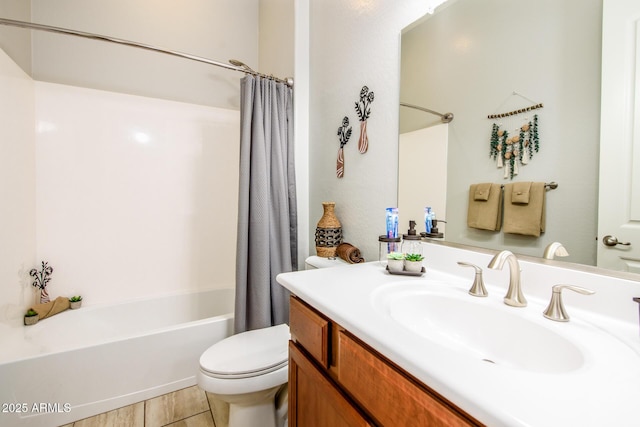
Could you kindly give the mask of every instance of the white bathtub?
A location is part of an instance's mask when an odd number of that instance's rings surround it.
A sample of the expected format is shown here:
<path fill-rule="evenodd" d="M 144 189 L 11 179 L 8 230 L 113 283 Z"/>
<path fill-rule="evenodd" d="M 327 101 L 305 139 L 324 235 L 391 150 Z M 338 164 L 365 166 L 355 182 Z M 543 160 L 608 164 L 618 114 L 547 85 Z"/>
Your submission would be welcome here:
<path fill-rule="evenodd" d="M 78 310 L 69 310 L 31 326 L 0 326 L 0 426 L 57 426 L 196 384 L 199 356 L 212 344 L 232 334 L 234 289 L 223 289 L 184 294 L 105 306 L 84 307 Z"/>

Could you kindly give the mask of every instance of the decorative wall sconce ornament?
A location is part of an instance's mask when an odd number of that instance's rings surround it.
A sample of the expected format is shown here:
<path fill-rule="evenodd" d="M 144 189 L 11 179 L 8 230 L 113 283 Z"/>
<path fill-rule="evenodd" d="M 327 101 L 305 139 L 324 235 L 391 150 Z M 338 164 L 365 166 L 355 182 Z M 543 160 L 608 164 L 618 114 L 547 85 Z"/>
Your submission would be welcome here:
<path fill-rule="evenodd" d="M 538 115 L 534 113 L 532 121 L 527 117 L 518 117 L 532 110 L 543 108 L 543 104 L 539 103 L 528 107 L 504 113 L 488 115 L 488 119 L 503 119 L 498 123 L 493 122 L 490 141 L 490 156 L 493 160 L 497 160 L 497 168 L 504 168 L 504 179 L 512 178 L 519 173 L 518 166 L 528 164 L 533 157 L 539 150 Z M 511 94 L 532 101 L 515 91 Z M 510 136 L 509 130 L 513 130 L 513 134 Z"/>
<path fill-rule="evenodd" d="M 48 266 L 48 262 L 42 261 L 42 269 L 39 271 L 35 269 L 30 270 L 29 275 L 35 279 L 32 283 L 33 286 L 37 288 L 41 291 L 40 298 L 40 303 L 46 303 L 50 302 L 50 300 L 46 287 L 51 278 L 49 277 L 53 271 L 53 267 Z"/>
<path fill-rule="evenodd" d="M 340 143 L 340 147 L 338 151 L 337 163 L 336 170 L 336 174 L 338 178 L 342 178 L 344 175 L 344 153 L 343 148 L 347 143 L 351 136 L 352 132 L 352 128 L 349 124 L 349 120 L 347 116 L 343 117 L 342 125 L 338 129 L 337 134 L 339 138 Z"/>
<path fill-rule="evenodd" d="M 368 150 L 367 121 L 370 116 L 370 105 L 374 100 L 374 91 L 369 92 L 369 88 L 367 86 L 363 86 L 360 93 L 360 100 L 354 104 L 360 121 L 360 137 L 358 143 L 358 149 L 360 153 L 364 153 Z"/>

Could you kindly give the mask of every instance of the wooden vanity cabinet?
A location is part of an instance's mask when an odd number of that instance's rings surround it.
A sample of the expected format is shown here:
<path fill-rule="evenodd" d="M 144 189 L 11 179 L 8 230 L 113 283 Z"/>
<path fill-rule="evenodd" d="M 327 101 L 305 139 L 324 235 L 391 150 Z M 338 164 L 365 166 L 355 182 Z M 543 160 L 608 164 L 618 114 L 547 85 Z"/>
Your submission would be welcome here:
<path fill-rule="evenodd" d="M 482 426 L 479 422 L 381 355 L 337 324 L 293 295 L 290 304 L 290 320 L 291 340 L 289 348 L 289 427 L 383 426 L 394 427 L 427 426 L 431 427 Z"/>

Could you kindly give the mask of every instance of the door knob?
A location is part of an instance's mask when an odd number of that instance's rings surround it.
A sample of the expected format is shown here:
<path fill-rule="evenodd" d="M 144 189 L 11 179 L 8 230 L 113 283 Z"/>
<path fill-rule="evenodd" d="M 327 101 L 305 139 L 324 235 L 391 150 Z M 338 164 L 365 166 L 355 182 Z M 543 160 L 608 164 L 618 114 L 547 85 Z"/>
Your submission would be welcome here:
<path fill-rule="evenodd" d="M 603 237 L 603 241 L 604 245 L 611 247 L 618 245 L 623 245 L 628 246 L 632 244 L 629 242 L 619 242 L 616 236 L 607 235 Z"/>

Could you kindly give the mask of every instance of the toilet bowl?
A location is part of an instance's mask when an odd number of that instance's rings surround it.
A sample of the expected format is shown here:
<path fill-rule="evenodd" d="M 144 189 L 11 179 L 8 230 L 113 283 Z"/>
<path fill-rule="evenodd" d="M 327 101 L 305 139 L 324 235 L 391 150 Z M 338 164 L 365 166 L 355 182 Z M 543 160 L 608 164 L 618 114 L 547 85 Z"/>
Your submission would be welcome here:
<path fill-rule="evenodd" d="M 288 341 L 290 337 L 288 325 L 283 324 L 271 327 L 239 333 L 216 343 L 203 353 L 200 359 L 200 369 L 198 373 L 198 385 L 219 399 L 229 403 L 229 427 L 250 427 L 254 426 L 275 427 L 283 427 L 287 408 L 276 408 L 275 396 L 288 381 Z"/>
<path fill-rule="evenodd" d="M 220 341 L 212 346 L 202 354 L 197 380 L 200 387 L 222 401 L 229 403 L 229 427 L 284 427 L 287 419 L 288 343 L 290 338 L 289 327 L 283 324 L 275 326 L 240 333 Z M 339 258 L 328 259 L 311 255 L 305 262 L 305 269 L 338 267 L 349 263 Z"/>

